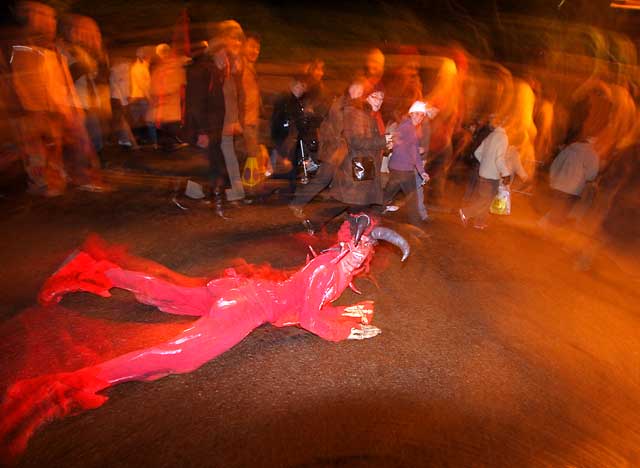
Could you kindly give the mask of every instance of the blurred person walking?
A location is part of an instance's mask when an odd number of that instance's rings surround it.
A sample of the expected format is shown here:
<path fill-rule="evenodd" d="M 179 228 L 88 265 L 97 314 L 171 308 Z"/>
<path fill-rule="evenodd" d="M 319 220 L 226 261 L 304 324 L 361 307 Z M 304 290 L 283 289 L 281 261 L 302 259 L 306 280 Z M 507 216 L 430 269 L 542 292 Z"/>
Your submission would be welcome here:
<path fill-rule="evenodd" d="M 103 191 L 106 187 L 100 182 L 98 160 L 90 142 L 84 124 L 84 114 L 65 59 L 55 47 L 56 15 L 52 7 L 36 2 L 26 1 L 17 4 L 17 17 L 24 25 L 23 36 L 19 42 L 12 47 L 11 66 L 13 86 L 21 108 L 21 114 L 15 123 L 22 143 L 24 167 L 27 174 L 30 193 L 51 197 L 61 195 L 66 188 L 68 180 L 84 190 Z M 65 149 L 70 157 L 66 169 L 63 156 Z"/>
<path fill-rule="evenodd" d="M 570 213 L 579 200 L 587 185 L 595 181 L 599 170 L 599 159 L 594 147 L 595 138 L 588 137 L 572 143 L 563 149 L 553 161 L 550 168 L 551 208 L 539 222 L 539 226 L 545 228 L 550 225 L 558 226 L 566 223 Z"/>
<path fill-rule="evenodd" d="M 142 142 L 153 146 L 157 146 L 157 137 L 154 124 L 147 119 L 150 104 L 151 94 L 151 83 L 150 70 L 151 52 L 148 47 L 141 47 L 136 50 L 136 57 L 130 68 L 130 94 L 129 105 L 132 122 L 132 128 Z"/>
<path fill-rule="evenodd" d="M 239 91 L 241 84 L 241 59 L 240 54 L 244 38 L 244 33 L 239 23 L 232 20 L 227 20 L 216 24 L 213 37 L 209 43 L 211 48 L 215 51 L 215 61 L 218 67 L 223 70 L 224 118 L 221 147 L 231 187 L 226 190 L 226 197 L 228 201 L 233 202 L 243 201 L 248 202 L 245 198 L 245 193 L 242 182 L 238 159 L 235 149 L 235 138 L 242 134 L 243 129 L 240 122 Z"/>
<path fill-rule="evenodd" d="M 307 85 L 307 89 L 304 98 L 305 107 L 307 111 L 312 112 L 318 117 L 318 125 L 327 114 L 329 110 L 332 100 L 331 96 L 324 83 L 323 79 L 325 75 L 325 61 L 317 57 L 305 66 L 305 81 Z"/>
<path fill-rule="evenodd" d="M 241 86 L 239 94 L 239 116 L 241 125 L 246 157 L 258 157 L 260 153 L 259 144 L 259 127 L 262 102 L 255 66 L 259 56 L 261 47 L 261 41 L 259 36 L 254 33 L 246 34 L 241 53 L 242 64 L 241 79 Z"/>
<path fill-rule="evenodd" d="M 329 183 L 332 175 L 331 195 L 342 204 L 323 213 L 323 219 L 317 221 L 322 225 L 346 211 L 350 213 L 374 212 L 374 205 L 381 205 L 383 201 L 382 176 L 380 171 L 383 150 L 391 147 L 392 139 L 391 135 L 385 135 L 385 130 L 379 111 L 385 96 L 380 85 L 372 87 L 369 82 L 359 77 L 349 88 L 347 93 L 334 103 L 326 120 L 321 127 L 321 135 L 326 131 L 332 138 L 321 139 L 320 153 L 327 158 L 320 167 L 318 183 L 311 182 L 310 187 L 302 189 L 290 206 L 295 216 L 302 220 L 309 234 L 314 234 L 315 229 L 310 219 L 306 217 L 302 209 L 304 205 Z"/>
<path fill-rule="evenodd" d="M 364 82 L 365 91 L 362 96 L 355 99 L 350 99 L 344 108 L 344 135 L 347 145 L 347 153 L 335 174 L 332 191 L 334 197 L 346 205 L 342 210 L 347 209 L 351 212 L 368 212 L 373 205 L 382 205 L 383 201 L 382 181 L 380 172 L 383 151 L 391 142 L 391 135 L 385 135 L 385 128 L 379 111 L 384 99 L 384 93 L 379 85 L 371 88 L 369 82 Z"/>
<path fill-rule="evenodd" d="M 418 142 L 419 146 L 419 153 L 423 169 L 425 168 L 429 155 L 430 142 L 432 130 L 431 129 L 431 121 L 436 118 L 439 113 L 439 109 L 426 102 L 426 115 L 417 129 Z M 430 222 L 430 218 L 425 203 L 425 192 L 424 188 L 426 183 L 419 173 L 415 173 L 416 183 L 416 197 L 418 214 L 423 222 Z"/>
<path fill-rule="evenodd" d="M 166 150 L 175 150 L 187 145 L 179 136 L 182 123 L 182 90 L 186 80 L 184 67 L 185 57 L 177 56 L 168 44 L 163 43 L 156 47 L 157 62 L 151 71 L 151 105 L 149 111 L 148 121 L 153 123 L 157 132 L 156 143 Z"/>
<path fill-rule="evenodd" d="M 277 159 L 273 162 L 274 168 L 274 178 L 284 178 L 288 180 L 288 189 L 291 194 L 295 193 L 298 168 L 301 156 L 300 145 L 305 134 L 305 111 L 303 97 L 306 91 L 305 77 L 301 75 L 292 76 L 289 86 L 289 90 L 281 94 L 275 101 L 271 118 L 271 138 L 274 144 L 274 151 Z"/>
<path fill-rule="evenodd" d="M 191 48 L 191 58 L 185 66 L 186 79 L 185 92 L 185 127 L 188 143 L 199 147 L 198 138 L 202 129 L 208 126 L 204 124 L 203 116 L 206 116 L 207 102 L 207 97 L 209 90 L 211 68 L 213 67 L 212 55 L 208 49 L 209 46 L 207 41 L 201 41 L 194 44 Z M 222 105 L 222 109 L 217 112 L 225 113 Z"/>
<path fill-rule="evenodd" d="M 468 170 L 468 175 L 466 187 L 462 202 L 463 205 L 469 203 L 472 199 L 478 180 L 478 174 L 479 162 L 474 153 L 480 145 L 495 129 L 491 123 L 491 116 L 473 121 L 468 125 L 469 139 L 469 143 L 466 148 L 463 158 Z"/>
<path fill-rule="evenodd" d="M 384 117 L 386 107 L 386 113 L 390 119 L 387 123 L 387 133 L 395 134 L 399 124 L 407 118 L 407 110 L 417 101 L 422 101 L 422 85 L 418 73 L 418 68 L 416 62 L 409 62 L 401 67 L 390 80 L 390 86 L 394 88 L 391 105 L 387 101 L 388 95 L 386 95 L 382 111 Z M 437 109 L 428 105 L 429 118 L 421 119 L 421 123 L 415 128 L 418 141 L 419 154 L 424 167 L 430 143 L 431 132 L 430 121 L 437 113 Z M 411 197 L 411 203 L 415 202 L 420 219 L 426 222 L 429 218 L 424 201 L 424 183 L 421 177 L 423 171 L 415 173 L 416 183 L 416 195 Z M 400 208 L 395 205 L 386 205 L 384 211 L 396 211 Z M 383 182 L 384 187 L 388 184 L 389 175 Z M 394 154 L 390 152 L 388 162 Z"/>
<path fill-rule="evenodd" d="M 461 125 L 464 119 L 464 97 L 463 88 L 466 77 L 466 54 L 462 51 L 455 48 L 449 53 L 454 57 L 444 59 L 439 69 L 434 86 L 426 95 L 426 99 L 431 102 L 440 110 L 437 117 L 431 123 L 431 134 L 427 169 L 433 178 L 430 187 L 430 197 L 433 205 L 442 205 L 446 203 L 446 186 L 449 173 L 461 151 L 459 147 L 454 149 L 454 136 L 462 132 Z"/>
<path fill-rule="evenodd" d="M 344 134 L 344 109 L 351 99 L 360 99 L 364 91 L 362 84 L 357 82 L 352 84 L 346 92 L 336 98 L 329 109 L 328 114 L 320 126 L 318 135 L 319 139 L 318 157 L 320 164 L 317 174 L 305 185 L 298 185 L 290 207 L 296 217 L 302 220 L 303 224 L 309 231 L 313 232 L 312 222 L 304 212 L 304 208 L 313 198 L 330 185 L 334 178 L 337 170 L 342 164 L 348 150 Z"/>
<path fill-rule="evenodd" d="M 502 111 L 495 119 L 497 124 L 492 132 L 482 142 L 474 153 L 475 158 L 479 161 L 478 176 L 474 191 L 469 200 L 458 212 L 461 222 L 466 226 L 469 219 L 474 218 L 473 227 L 477 229 L 485 229 L 490 206 L 499 189 L 501 183 L 508 187 L 516 175 L 525 183 L 529 176 L 523 167 L 521 159 L 529 160 L 534 158 L 533 144 L 535 140 L 536 128 L 533 122 L 533 112 L 535 101 L 535 96 L 530 86 L 522 81 L 516 81 L 513 87 L 513 92 L 509 98 L 504 100 Z"/>
<path fill-rule="evenodd" d="M 74 14 L 63 17 L 60 29 L 62 35 L 58 42 L 59 51 L 66 57 L 69 66 L 69 70 L 84 114 L 84 123 L 94 149 L 96 153 L 100 154 L 104 147 L 102 123 L 111 115 L 110 101 L 105 91 L 109 77 L 109 69 L 108 58 L 103 49 L 101 32 L 95 21 L 88 17 Z"/>
<path fill-rule="evenodd" d="M 186 92 L 187 116 L 189 129 L 193 136 L 196 146 L 207 151 L 209 163 L 209 177 L 217 216 L 225 218 L 223 209 L 225 188 L 228 184 L 228 169 L 225 163 L 226 159 L 222 149 L 222 140 L 225 111 L 224 82 L 226 78 L 227 68 L 226 52 L 223 43 L 213 47 L 209 43 L 207 51 L 201 54 L 196 52 L 192 61 L 186 68 L 187 77 Z"/>
<path fill-rule="evenodd" d="M 508 185 L 513 175 L 517 174 L 524 182 L 528 178 L 522 167 L 516 147 L 510 146 L 507 134 L 504 128 L 498 125 L 480 145 L 474 153 L 475 158 L 479 161 L 478 178 L 471 197 L 464 207 L 459 209 L 458 214 L 463 225 L 467 226 L 470 219 L 474 220 L 473 228 L 484 230 L 487 226 L 487 218 L 490 206 L 497 193 L 501 181 Z"/>
<path fill-rule="evenodd" d="M 424 164 L 420 152 L 420 141 L 419 137 L 421 126 L 428 114 L 430 118 L 434 118 L 438 111 L 421 101 L 416 101 L 410 107 L 407 115 L 399 124 L 393 136 L 393 152 L 388 164 L 390 172 L 389 180 L 384 190 L 384 203 L 390 204 L 398 191 L 402 190 L 406 198 L 405 204 L 408 208 L 409 223 L 419 227 L 429 220 L 427 212 L 421 213 L 420 206 L 424 208 L 424 204 L 420 205 L 416 198 L 418 187 L 422 187 L 429 180 L 429 176 L 424 169 Z"/>
<path fill-rule="evenodd" d="M 114 59 L 114 63 L 111 68 L 109 80 L 110 84 L 111 105 L 112 113 L 112 133 L 119 146 L 125 148 L 138 149 L 138 145 L 135 137 L 131 129 L 130 123 L 131 119 L 129 107 L 129 97 L 131 93 L 131 84 L 130 73 L 131 65 L 128 59 L 122 58 Z"/>
<path fill-rule="evenodd" d="M 325 62 L 321 59 L 316 58 L 306 65 L 304 74 L 306 86 L 306 91 L 303 99 L 303 103 L 305 114 L 305 134 L 303 137 L 305 144 L 305 149 L 311 163 L 310 169 L 311 173 L 317 169 L 316 162 L 318 160 L 319 140 L 318 132 L 323 120 L 327 117 L 332 99 L 323 81 L 325 70 Z"/>
<path fill-rule="evenodd" d="M 10 60 L 13 85 L 21 109 L 15 124 L 22 147 L 24 167 L 28 177 L 28 191 L 33 194 L 43 195 L 48 197 L 61 195 L 66 188 L 67 179 L 62 156 L 62 118 L 71 118 L 67 97 L 69 80 L 67 67 L 55 48 L 56 22 L 56 14 L 54 9 L 42 3 L 28 1 L 17 3 L 16 12 L 18 20 L 24 24 L 23 35 L 12 47 Z"/>

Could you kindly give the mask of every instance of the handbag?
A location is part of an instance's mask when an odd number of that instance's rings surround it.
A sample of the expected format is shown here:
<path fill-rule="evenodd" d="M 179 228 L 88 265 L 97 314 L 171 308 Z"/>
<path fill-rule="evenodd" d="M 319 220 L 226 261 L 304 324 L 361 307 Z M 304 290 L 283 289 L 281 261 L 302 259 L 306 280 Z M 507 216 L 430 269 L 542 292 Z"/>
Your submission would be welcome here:
<path fill-rule="evenodd" d="M 357 182 L 364 181 L 373 180 L 375 175 L 375 163 L 373 157 L 367 156 L 357 156 L 351 158 L 352 174 L 353 180 Z"/>

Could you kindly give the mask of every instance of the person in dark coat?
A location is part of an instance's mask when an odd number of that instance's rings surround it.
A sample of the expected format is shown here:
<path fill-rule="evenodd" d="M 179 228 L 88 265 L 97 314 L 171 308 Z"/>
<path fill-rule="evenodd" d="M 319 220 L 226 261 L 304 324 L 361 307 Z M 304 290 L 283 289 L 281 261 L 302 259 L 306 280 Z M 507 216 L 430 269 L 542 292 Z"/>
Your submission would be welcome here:
<path fill-rule="evenodd" d="M 224 217 L 223 208 L 224 190 L 229 184 L 225 161 L 221 146 L 225 112 L 225 103 L 223 89 L 225 71 L 221 61 L 215 61 L 216 54 L 221 51 L 212 50 L 196 58 L 187 68 L 187 77 L 186 96 L 188 123 L 190 130 L 194 136 L 196 146 L 207 150 L 209 162 L 209 176 L 213 193 L 216 211 L 219 216 Z"/>
<path fill-rule="evenodd" d="M 275 102 L 271 119 L 271 137 L 277 153 L 282 159 L 285 169 L 274 177 L 288 179 L 291 193 L 295 192 L 297 170 L 300 156 L 299 145 L 305 134 L 306 125 L 305 120 L 305 113 L 303 97 L 306 91 L 306 85 L 305 78 L 301 75 L 295 75 L 291 80 L 288 91 L 281 94 Z"/>
<path fill-rule="evenodd" d="M 185 65 L 186 76 L 185 99 L 185 125 L 187 134 L 188 142 L 193 145 L 197 145 L 197 141 L 200 134 L 207 133 L 203 130 L 209 127 L 205 124 L 209 78 L 212 61 L 211 57 L 207 49 L 209 44 L 205 41 L 200 41 L 191 48 L 191 61 Z"/>
<path fill-rule="evenodd" d="M 380 87 L 366 93 L 364 89 L 372 86 L 366 81 L 357 81 L 350 86 L 347 93 L 335 101 L 323 126 L 332 137 L 321 139 L 320 154 L 324 155 L 320 171 L 310 184 L 297 193 L 290 206 L 295 216 L 302 220 L 309 234 L 313 234 L 315 230 L 315 223 L 322 225 L 346 211 L 353 213 L 371 212 L 371 205 L 381 205 L 383 201 L 382 179 L 380 171 L 383 149 L 391 146 L 391 136 L 384 133 L 384 126 L 378 112 L 385 96 Z M 303 206 L 330 182 L 332 177 L 332 196 L 342 203 L 333 209 L 323 210 L 323 215 L 312 222 L 302 210 Z M 362 167 L 362 160 L 370 160 Z M 366 171 L 360 171 L 366 166 Z"/>
<path fill-rule="evenodd" d="M 349 94 L 345 93 L 335 99 L 319 129 L 319 147 L 317 157 L 321 163 L 318 171 L 308 184 L 298 186 L 290 206 L 295 216 L 301 219 L 306 219 L 307 217 L 302 210 L 312 199 L 332 182 L 337 167 L 340 166 L 346 153 L 346 144 L 343 137 L 343 127 L 344 107 L 350 99 Z"/>
<path fill-rule="evenodd" d="M 364 98 L 353 99 L 344 107 L 344 128 L 343 132 L 348 148 L 347 154 L 335 174 L 333 186 L 333 196 L 346 205 L 350 211 L 365 211 L 372 205 L 383 205 L 383 190 L 380 170 L 382 161 L 383 151 L 391 141 L 391 136 L 384 133 L 384 125 L 379 113 L 384 97 L 384 93 L 381 88 L 377 87 L 363 94 Z M 370 165 L 371 174 L 366 174 L 359 179 L 357 162 L 365 160 L 365 165 Z"/>

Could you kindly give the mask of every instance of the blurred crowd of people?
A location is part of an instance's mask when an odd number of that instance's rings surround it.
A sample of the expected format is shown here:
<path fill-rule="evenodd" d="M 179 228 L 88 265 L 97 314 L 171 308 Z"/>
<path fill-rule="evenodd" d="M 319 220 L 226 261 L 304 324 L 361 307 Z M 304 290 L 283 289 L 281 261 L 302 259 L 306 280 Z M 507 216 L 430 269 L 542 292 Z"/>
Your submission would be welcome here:
<path fill-rule="evenodd" d="M 103 145 L 100 118 L 101 107 L 109 95 L 108 79 L 109 71 L 106 58 L 102 51 L 101 37 L 97 24 L 90 18 L 71 15 L 58 23 L 54 9 L 46 5 L 34 2 L 18 3 L 16 15 L 23 25 L 20 36 L 11 47 L 8 57 L 2 56 L 2 67 L 9 71 L 3 81 L 3 104 L 10 114 L 13 127 L 18 137 L 29 183 L 29 192 L 50 197 L 62 194 L 69 183 L 83 190 L 102 191 L 109 189 L 101 181 L 99 153 Z"/>
<path fill-rule="evenodd" d="M 2 58 L 7 78 L 2 89 L 21 148 L 31 194 L 59 196 L 69 184 L 92 192 L 109 190 L 100 177 L 101 154 L 107 141 L 127 149 L 171 151 L 188 146 L 208 154 L 210 186 L 206 198 L 223 218 L 226 203 L 250 203 L 243 171 L 283 179 L 291 210 L 310 232 L 341 211 L 387 213 L 404 210 L 410 223 L 422 229 L 432 219 L 426 207 L 448 205 L 464 225 L 484 230 L 497 198 L 513 188 L 534 197 L 536 184 L 547 183 L 551 209 L 537 223 L 546 229 L 580 219 L 594 232 L 600 228 L 616 195 L 637 169 L 638 125 L 634 74 L 612 62 L 604 68 L 597 57 L 580 73 L 553 74 L 562 57 L 511 70 L 500 64 L 478 60 L 459 45 L 402 51 L 392 67 L 378 47 L 364 51 L 338 89 L 329 89 L 324 80 L 326 61 L 316 58 L 290 78 L 289 85 L 275 100 L 267 117 L 256 66 L 261 50 L 261 38 L 232 20 L 218 22 L 210 31 L 210 39 L 179 47 L 162 44 L 137 48 L 134 56 L 107 56 L 98 25 L 89 17 L 69 14 L 58 20 L 53 8 L 31 0 L 18 3 L 19 35 Z M 324 190 L 340 203 L 335 212 L 314 218 L 305 211 L 310 201 Z M 462 172 L 468 176 L 463 200 L 452 196 L 450 179 Z M 269 121 L 269 128 L 260 128 L 263 121 Z"/>

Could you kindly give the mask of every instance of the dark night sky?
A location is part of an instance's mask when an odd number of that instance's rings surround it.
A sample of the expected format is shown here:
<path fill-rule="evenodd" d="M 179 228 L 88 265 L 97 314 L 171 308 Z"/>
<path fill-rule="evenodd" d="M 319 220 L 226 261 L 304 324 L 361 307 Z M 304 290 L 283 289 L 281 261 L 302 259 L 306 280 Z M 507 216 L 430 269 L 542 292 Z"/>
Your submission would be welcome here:
<path fill-rule="evenodd" d="M 193 21 L 215 21 L 232 17 L 248 28 L 272 35 L 269 39 L 275 41 L 278 34 L 295 44 L 315 46 L 327 38 L 344 38 L 344 43 L 394 41 L 390 34 L 387 38 L 384 31 L 371 41 L 372 35 L 367 33 L 368 19 L 397 14 L 401 16 L 408 11 L 432 33 L 431 37 L 415 39 L 432 41 L 454 39 L 454 34 L 461 31 L 463 40 L 471 35 L 465 29 L 471 24 L 480 25 L 483 33 L 492 42 L 491 46 L 498 58 L 513 55 L 503 48 L 514 49 L 519 45 L 508 25 L 509 21 L 514 15 L 529 17 L 543 17 L 556 21 L 579 22 L 629 34 L 637 40 L 640 12 L 630 12 L 609 8 L 610 0 L 567 0 L 559 7 L 561 0 L 420 0 L 379 1 L 353 0 L 348 1 L 328 0 L 305 2 L 298 0 L 245 0 L 241 2 L 226 0 L 191 0 L 187 2 L 160 0 L 151 4 L 146 0 L 45 0 L 61 11 L 70 11 L 95 17 L 109 42 L 125 44 L 141 39 L 128 39 L 127 34 L 136 29 L 172 28 L 181 7 L 188 4 Z M 535 48 L 535 33 L 527 30 L 527 21 L 520 21 L 522 32 L 528 33 L 524 47 Z M 15 0 L 8 0 L 0 8 L 6 24 Z M 150 35 L 149 41 L 167 39 Z M 412 38 L 400 38 L 401 42 L 410 42 Z M 467 46 L 474 47 L 472 36 Z M 279 25 L 273 26 L 271 19 L 276 19 Z M 263 53 L 269 54 L 268 47 Z"/>

